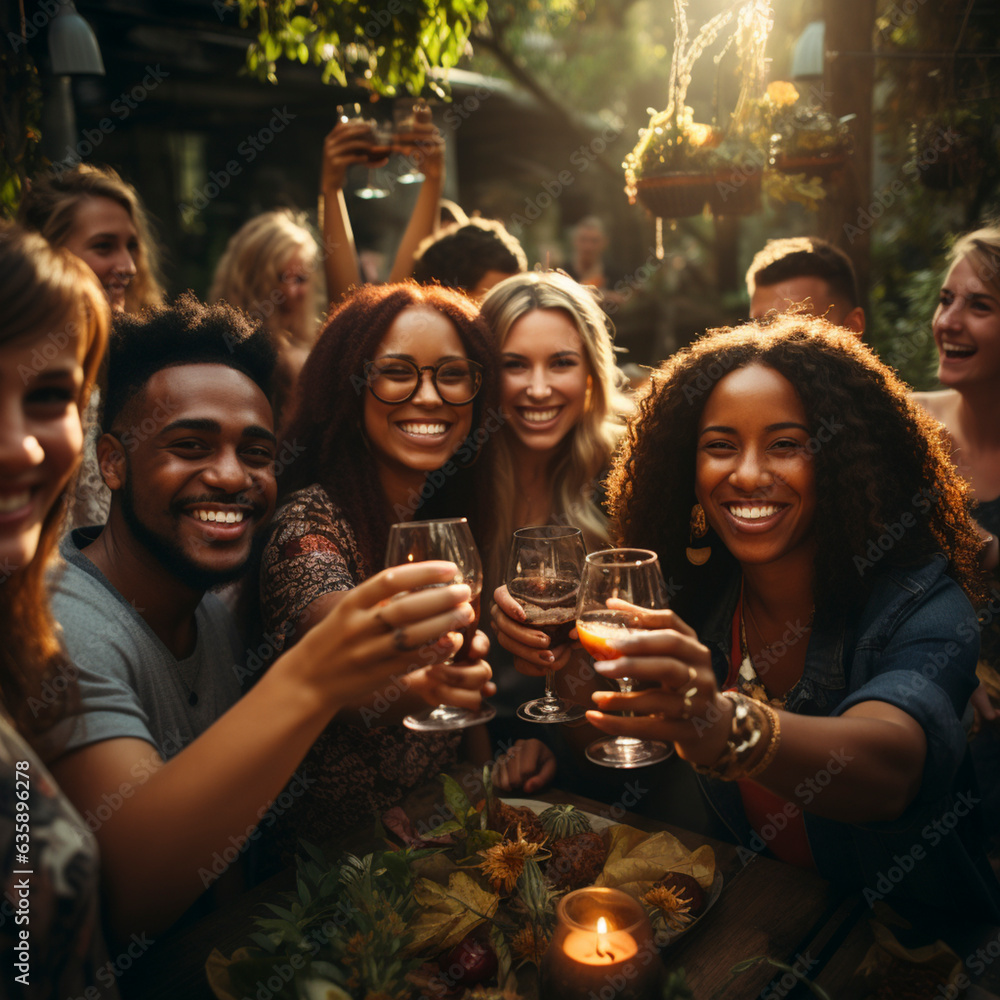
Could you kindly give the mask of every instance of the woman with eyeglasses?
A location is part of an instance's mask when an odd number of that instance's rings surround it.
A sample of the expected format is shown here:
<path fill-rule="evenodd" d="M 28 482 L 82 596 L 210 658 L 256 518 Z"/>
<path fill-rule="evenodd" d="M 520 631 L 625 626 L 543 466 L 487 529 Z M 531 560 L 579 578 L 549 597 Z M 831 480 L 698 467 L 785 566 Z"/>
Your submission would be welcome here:
<path fill-rule="evenodd" d="M 303 369 L 279 458 L 279 505 L 262 558 L 260 581 L 261 620 L 269 642 L 280 651 L 296 641 L 351 589 L 383 566 L 390 524 L 402 521 L 466 515 L 486 563 L 494 536 L 487 491 L 491 488 L 489 439 L 501 425 L 497 366 L 486 330 L 472 301 L 452 290 L 406 283 L 362 286 L 332 315 Z M 352 713 L 342 712 L 321 737 L 305 764 L 316 783 L 282 820 L 277 843 L 293 848 L 299 832 L 311 839 L 366 819 L 397 801 L 409 789 L 430 779 L 458 757 L 459 734 L 417 734 L 402 727 L 401 719 L 415 708 L 444 703 L 474 709 L 495 690 L 483 661 L 472 665 L 414 669 L 389 690 L 379 691 Z M 485 637 L 477 638 L 476 655 L 485 654 Z"/>

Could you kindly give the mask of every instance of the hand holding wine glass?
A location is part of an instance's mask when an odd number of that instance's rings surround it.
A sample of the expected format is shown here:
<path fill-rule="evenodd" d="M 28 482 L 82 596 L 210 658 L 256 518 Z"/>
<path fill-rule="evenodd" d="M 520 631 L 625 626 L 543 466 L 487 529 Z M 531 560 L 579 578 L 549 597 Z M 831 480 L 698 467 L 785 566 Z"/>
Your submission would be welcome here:
<path fill-rule="evenodd" d="M 455 563 L 459 572 L 454 582 L 467 584 L 473 593 L 470 601 L 475 613 L 474 620 L 460 630 L 463 637 L 462 646 L 454 658 L 459 664 L 469 658 L 479 616 L 483 574 L 480 558 L 466 518 L 459 518 L 398 523 L 391 527 L 387 549 L 386 566 L 401 565 L 433 559 L 444 559 Z M 494 717 L 496 711 L 488 705 L 481 705 L 478 712 L 443 704 L 427 712 L 405 717 L 404 726 L 419 731 L 435 731 L 462 728 L 480 724 Z"/>
<path fill-rule="evenodd" d="M 642 632 L 650 627 L 649 618 L 627 605 L 642 609 L 666 609 L 666 589 L 656 554 L 648 549 L 608 549 L 587 555 L 580 590 L 576 624 L 578 639 L 586 651 L 598 661 L 617 659 L 620 654 L 615 642 L 630 635 Z M 587 748 L 587 757 L 594 762 L 608 767 L 629 768 L 649 765 L 665 759 L 673 752 L 665 743 L 622 736 L 597 740 Z M 634 679 L 629 677 L 616 677 L 620 690 L 625 694 L 634 689 Z"/>
<path fill-rule="evenodd" d="M 547 525 L 518 529 L 514 534 L 506 576 L 507 591 L 523 611 L 526 625 L 547 635 L 553 647 L 567 642 L 575 624 L 579 588 L 586 552 L 580 529 L 568 526 Z M 527 721 L 542 723 L 570 722 L 583 718 L 585 710 L 556 696 L 554 689 L 554 669 L 547 669 L 545 696 L 523 703 L 517 710 L 518 716 Z"/>

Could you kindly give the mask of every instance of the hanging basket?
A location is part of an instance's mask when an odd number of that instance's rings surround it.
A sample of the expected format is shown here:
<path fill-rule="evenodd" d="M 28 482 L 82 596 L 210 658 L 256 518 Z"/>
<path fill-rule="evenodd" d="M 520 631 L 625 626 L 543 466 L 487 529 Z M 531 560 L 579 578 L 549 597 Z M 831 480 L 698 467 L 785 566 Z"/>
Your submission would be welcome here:
<path fill-rule="evenodd" d="M 755 168 L 747 174 L 737 168 L 725 173 L 703 174 L 676 172 L 638 179 L 636 183 L 637 198 L 652 215 L 662 218 L 680 218 L 702 214 L 707 204 L 716 215 L 748 215 L 759 208 L 761 188 L 761 171 Z"/>
<path fill-rule="evenodd" d="M 637 199 L 655 216 L 665 218 L 680 218 L 701 214 L 714 189 L 715 181 L 713 175 L 681 172 L 674 172 L 636 180 Z"/>

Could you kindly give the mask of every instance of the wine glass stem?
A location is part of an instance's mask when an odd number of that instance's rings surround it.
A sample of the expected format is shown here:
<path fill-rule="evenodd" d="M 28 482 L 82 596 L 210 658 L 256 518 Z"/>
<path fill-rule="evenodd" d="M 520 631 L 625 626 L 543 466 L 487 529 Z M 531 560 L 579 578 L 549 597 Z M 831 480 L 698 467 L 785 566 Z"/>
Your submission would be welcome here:
<path fill-rule="evenodd" d="M 557 696 L 555 692 L 555 687 L 554 683 L 555 675 L 555 670 L 547 670 L 545 676 L 545 699 L 551 701 L 557 700 Z"/>

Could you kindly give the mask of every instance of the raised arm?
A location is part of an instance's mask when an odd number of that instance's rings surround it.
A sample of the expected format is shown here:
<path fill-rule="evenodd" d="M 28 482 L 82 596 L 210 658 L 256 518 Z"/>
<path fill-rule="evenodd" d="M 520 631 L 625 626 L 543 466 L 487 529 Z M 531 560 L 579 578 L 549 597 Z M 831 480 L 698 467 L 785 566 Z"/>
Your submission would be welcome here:
<path fill-rule="evenodd" d="M 343 191 L 348 168 L 353 164 L 368 164 L 367 150 L 371 144 L 369 127 L 361 124 L 339 122 L 324 139 L 320 192 L 323 205 L 322 229 L 324 248 L 324 263 L 330 305 L 335 304 L 343 294 L 361 281 L 354 239 Z"/>
<path fill-rule="evenodd" d="M 436 232 L 439 220 L 440 202 L 445 180 L 445 141 L 439 130 L 431 123 L 431 110 L 425 105 L 416 109 L 413 131 L 401 137 L 401 145 L 407 148 L 410 161 L 424 173 L 424 179 L 408 224 L 399 246 L 389 278 L 390 282 L 400 281 L 410 276 L 413 270 L 413 258 L 417 248 L 424 239 Z"/>

